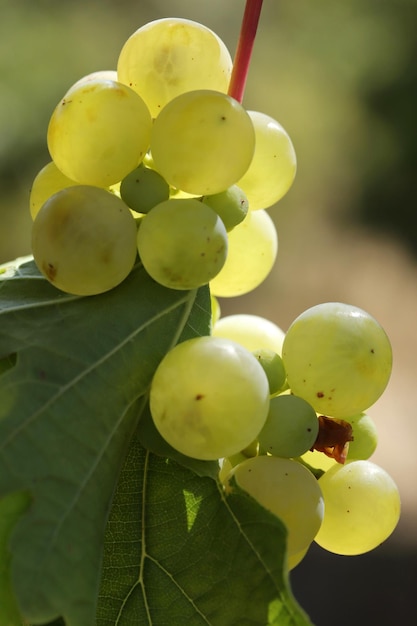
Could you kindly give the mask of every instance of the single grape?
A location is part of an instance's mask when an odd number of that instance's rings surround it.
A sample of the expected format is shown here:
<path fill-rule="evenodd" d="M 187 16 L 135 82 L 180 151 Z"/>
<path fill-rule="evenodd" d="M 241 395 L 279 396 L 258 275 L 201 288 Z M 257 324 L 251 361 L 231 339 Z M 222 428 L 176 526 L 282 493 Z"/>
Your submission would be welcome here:
<path fill-rule="evenodd" d="M 274 395 L 280 392 L 284 388 L 286 380 L 286 374 L 282 359 L 279 354 L 272 350 L 263 348 L 259 348 L 253 352 L 254 356 L 256 357 L 266 373 L 269 383 L 270 395 Z"/>
<path fill-rule="evenodd" d="M 319 427 L 317 416 L 312 406 L 297 396 L 284 394 L 271 398 L 268 416 L 264 426 L 258 436 L 260 449 L 275 456 L 287 458 L 300 456 L 312 447 L 317 436 Z"/>
<path fill-rule="evenodd" d="M 337 464 L 326 472 L 318 481 L 324 497 L 325 513 L 322 525 L 315 539 L 320 546 L 333 553 L 345 555 L 356 555 L 365 553 L 375 548 L 388 538 L 394 530 L 398 522 L 400 513 L 400 499 L 398 489 L 394 481 L 386 471 L 377 465 L 367 460 L 350 461 L 343 465 Z"/>
<path fill-rule="evenodd" d="M 143 218 L 137 237 L 137 244 L 140 257 L 146 270 L 154 280 L 167 287 L 174 289 L 193 289 L 208 283 L 220 270 L 226 259 L 228 243 L 227 233 L 221 220 L 215 212 L 209 207 L 194 199 L 176 200 L 171 199 L 156 206 Z"/>
<path fill-rule="evenodd" d="M 54 110 L 49 123 L 47 137 L 48 147 L 53 160 L 61 171 L 68 177 L 82 184 L 106 187 L 118 182 L 141 162 L 149 146 L 152 122 L 150 114 L 144 102 L 132 89 L 121 83 L 106 79 L 95 79 L 70 89 Z"/>
<path fill-rule="evenodd" d="M 170 192 L 169 185 L 159 173 L 141 164 L 131 172 L 121 181 L 120 188 L 120 195 L 123 201 L 133 210 L 139 213 L 148 213 L 153 207 L 162 202 L 169 199 Z"/>
<path fill-rule="evenodd" d="M 30 196 L 29 200 L 31 217 L 34 220 L 41 207 L 46 201 L 51 196 L 58 191 L 67 187 L 75 186 L 80 184 L 66 176 L 58 169 L 55 163 L 51 161 L 42 168 L 34 178 L 30 192 Z"/>
<path fill-rule="evenodd" d="M 227 231 L 231 231 L 235 226 L 243 221 L 247 214 L 249 206 L 247 198 L 244 192 L 236 185 L 232 185 L 231 187 L 219 193 L 202 197 L 202 201 L 213 209 L 220 217 L 225 225 Z"/>
<path fill-rule="evenodd" d="M 272 269 L 276 258 L 278 247 L 278 238 L 274 223 L 266 211 L 250 211 L 244 221 L 233 229 L 229 234 L 229 248 L 227 260 L 221 271 L 210 284 L 212 293 L 218 297 L 231 297 L 243 295 L 258 287 L 266 278 Z"/>
<path fill-rule="evenodd" d="M 303 461 L 308 464 L 313 470 L 317 470 L 326 471 L 338 463 L 334 458 L 328 456 L 321 451 L 313 450 L 308 450 L 300 457 L 302 462 Z"/>
<path fill-rule="evenodd" d="M 226 338 L 230 339 L 239 343 L 248 350 L 253 351 L 262 349 L 274 351 L 281 356 L 283 342 L 285 334 L 283 330 L 277 325 L 271 321 L 261 316 L 249 314 L 233 314 L 221 318 L 215 323 L 212 333 L 214 336 Z"/>
<path fill-rule="evenodd" d="M 204 460 L 214 460 L 238 453 L 252 442 L 265 422 L 269 404 L 268 382 L 265 373 L 253 355 L 238 344 L 228 340 L 208 336 L 191 339 L 179 344 L 165 355 L 155 373 L 150 390 L 150 409 L 156 427 L 164 439 L 177 450 L 188 456 Z"/>
<path fill-rule="evenodd" d="M 218 299 L 211 295 L 210 297 L 211 301 L 212 321 L 212 325 L 213 325 L 220 319 L 221 313 L 220 305 Z"/>
<path fill-rule="evenodd" d="M 314 306 L 305 311 L 292 323 L 285 336 L 282 355 L 287 373 L 288 383 L 293 393 L 303 398 L 313 406 L 319 414 L 340 418 L 345 418 L 362 412 L 372 405 L 380 396 L 388 383 L 392 366 L 392 352 L 389 340 L 384 330 L 372 316 L 357 307 L 341 303 L 330 302 Z"/>
<path fill-rule="evenodd" d="M 249 111 L 255 130 L 256 142 L 255 153 L 249 168 L 237 184 L 243 189 L 247 196 L 251 210 L 264 209 L 269 207 L 276 203 L 287 193 L 293 182 L 296 172 L 296 155 L 293 145 L 289 136 L 282 126 L 275 120 L 264 113 Z"/>
<path fill-rule="evenodd" d="M 88 83 L 97 79 L 102 79 L 107 80 L 118 81 L 118 76 L 116 70 L 100 70 L 98 71 L 92 72 L 88 74 L 83 76 L 74 83 L 68 90 L 69 91 L 80 86 Z"/>
<path fill-rule="evenodd" d="M 77 295 L 92 295 L 108 291 L 123 281 L 131 271 L 136 257 L 136 226 L 130 210 L 117 196 L 97 187 L 80 185 L 64 189 L 56 193 L 47 200 L 38 213 L 33 223 L 32 232 L 32 248 L 34 259 L 40 271 L 55 286 L 65 292 Z"/>
<path fill-rule="evenodd" d="M 371 417 L 365 413 L 359 413 L 361 414 L 345 418 L 346 421 L 352 425 L 353 433 L 353 441 L 350 442 L 347 457 L 347 461 L 356 460 L 367 460 L 375 451 L 377 446 L 378 438 L 377 428 L 375 423 Z"/>
<path fill-rule="evenodd" d="M 258 456 L 246 460 L 233 468 L 226 479 L 226 492 L 233 489 L 233 478 L 239 487 L 247 492 L 264 507 L 280 518 L 287 528 L 288 532 L 288 541 L 287 545 L 288 559 L 293 557 L 308 548 L 319 530 L 323 518 L 324 510 L 323 497 L 318 482 L 310 471 L 296 461 L 272 456 Z"/>
<path fill-rule="evenodd" d="M 117 66 L 119 80 L 132 88 L 145 100 L 153 117 L 156 118 L 164 106 L 175 97 L 186 92 L 201 89 L 210 89 L 227 93 L 232 67 L 232 59 L 225 45 L 217 35 L 207 27 L 187 19 L 175 18 L 166 18 L 153 21 L 143 26 L 133 33 L 125 43 L 120 53 Z"/>
<path fill-rule="evenodd" d="M 252 159 L 255 145 L 255 137 L 252 122 L 244 108 L 237 101 L 223 93 L 209 90 L 199 90 L 185 93 L 170 101 L 164 108 L 154 122 L 151 139 L 151 151 L 156 170 L 165 178 L 170 185 L 188 193 L 202 195 L 215 194 L 223 191 L 235 183 L 245 173 Z"/>

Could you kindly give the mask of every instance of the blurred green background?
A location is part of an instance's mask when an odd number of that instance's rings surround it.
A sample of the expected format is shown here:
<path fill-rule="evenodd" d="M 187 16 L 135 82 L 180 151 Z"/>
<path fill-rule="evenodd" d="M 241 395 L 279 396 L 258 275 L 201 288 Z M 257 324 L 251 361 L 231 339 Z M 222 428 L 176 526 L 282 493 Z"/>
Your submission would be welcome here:
<path fill-rule="evenodd" d="M 362 307 L 375 316 L 388 332 L 394 348 L 394 369 L 390 385 L 380 401 L 369 411 L 379 426 L 380 443 L 374 460 L 387 469 L 398 483 L 403 498 L 403 516 L 397 531 L 377 552 L 357 558 L 330 557 L 316 548 L 293 573 L 294 592 L 319 625 L 415 624 L 417 613 L 413 596 L 417 581 L 417 502 L 415 485 L 417 429 L 416 353 L 417 349 L 417 206 L 416 202 L 417 150 L 416 106 L 417 102 L 417 0 L 297 0 L 265 0 L 244 103 L 247 108 L 262 111 L 276 118 L 291 135 L 298 155 L 297 179 L 287 196 L 270 211 L 279 231 L 280 249 L 276 266 L 264 284 L 246 297 L 221 301 L 222 313 L 248 312 L 266 316 L 284 328 L 307 307 L 334 299 Z M 49 159 L 46 146 L 46 132 L 49 116 L 66 89 L 80 77 L 95 70 L 115 69 L 120 49 L 128 36 L 147 21 L 173 15 L 200 21 L 215 30 L 234 54 L 245 0 L 39 0 L 0 0 L 1 15 L 0 28 L 0 263 L 30 252 L 29 192 L 34 175 Z M 387 590 L 384 602 L 376 599 Z"/>

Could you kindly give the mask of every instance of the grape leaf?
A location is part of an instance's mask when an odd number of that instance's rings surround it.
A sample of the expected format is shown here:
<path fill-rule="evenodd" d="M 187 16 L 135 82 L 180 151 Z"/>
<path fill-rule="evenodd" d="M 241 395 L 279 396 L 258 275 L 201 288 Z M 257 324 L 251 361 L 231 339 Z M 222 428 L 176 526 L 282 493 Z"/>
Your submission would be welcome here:
<path fill-rule="evenodd" d="M 154 370 L 165 353 L 182 338 L 208 333 L 210 320 L 209 289 L 186 292 L 164 289 L 150 279 L 139 263 L 119 287 L 99 296 L 81 298 L 61 293 L 41 277 L 32 260 L 23 259 L 0 270 L 0 359 L 7 364 L 0 377 L 0 495 L 24 491 L 32 496 L 29 508 L 17 521 L 8 546 L 11 556 L 11 576 L 16 597 L 24 618 L 37 624 L 50 622 L 62 615 L 67 626 L 91 626 L 95 619 L 105 527 L 120 469 L 147 400 L 148 389 Z"/>
<path fill-rule="evenodd" d="M 106 532 L 105 553 L 96 626 L 129 626 L 136 624 L 151 626 L 269 626 L 307 626 L 311 623 L 292 596 L 285 571 L 285 551 L 286 529 L 276 517 L 261 507 L 249 496 L 238 489 L 226 497 L 218 483 L 210 477 L 201 477 L 172 460 L 157 456 L 144 449 L 137 438 L 133 441 L 120 478 Z"/>

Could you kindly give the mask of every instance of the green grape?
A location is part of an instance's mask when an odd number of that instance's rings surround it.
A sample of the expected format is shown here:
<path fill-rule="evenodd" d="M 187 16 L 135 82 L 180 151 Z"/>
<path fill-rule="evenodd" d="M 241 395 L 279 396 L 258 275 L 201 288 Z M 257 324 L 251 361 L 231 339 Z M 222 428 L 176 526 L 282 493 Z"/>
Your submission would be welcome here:
<path fill-rule="evenodd" d="M 252 352 L 259 349 L 272 350 L 281 355 L 283 342 L 285 335 L 284 331 L 277 325 L 271 321 L 261 316 L 249 314 L 233 314 L 219 319 L 214 325 L 212 333 L 215 336 L 230 339 L 240 344 Z"/>
<path fill-rule="evenodd" d="M 100 70 L 88 74 L 83 76 L 79 79 L 70 87 L 68 91 L 70 91 L 81 86 L 89 83 L 97 79 L 102 79 L 107 80 L 118 81 L 118 76 L 116 70 Z"/>
<path fill-rule="evenodd" d="M 163 285 L 173 289 L 194 289 L 206 284 L 219 272 L 225 261 L 228 248 L 227 233 L 221 220 L 215 212 L 209 207 L 194 199 L 178 200 L 171 199 L 156 206 L 145 216 L 138 231 L 137 244 L 140 257 L 145 269 L 154 280 Z"/>
<path fill-rule="evenodd" d="M 316 413 L 311 405 L 297 396 L 284 394 L 271 398 L 268 416 L 265 424 L 258 436 L 260 449 L 275 456 L 287 458 L 300 456 L 312 447 L 317 437 L 319 425 Z"/>
<path fill-rule="evenodd" d="M 305 311 L 292 323 L 285 336 L 282 355 L 287 373 L 288 383 L 293 393 L 303 398 L 313 406 L 318 413 L 343 419 L 366 410 L 379 398 L 388 383 L 392 366 L 392 352 L 389 340 L 385 332 L 376 320 L 363 310 L 347 304 L 330 302 L 317 305 Z"/>
<path fill-rule="evenodd" d="M 254 356 L 256 357 L 263 368 L 267 376 L 269 384 L 270 395 L 274 395 L 281 391 L 285 385 L 286 379 L 286 374 L 282 359 L 279 354 L 272 350 L 263 348 L 259 348 L 253 352 Z"/>
<path fill-rule="evenodd" d="M 225 225 L 227 231 L 231 231 L 234 227 L 245 219 L 249 207 L 247 198 L 244 192 L 236 185 L 234 185 L 219 193 L 202 197 L 202 201 L 213 209 L 220 217 Z"/>
<path fill-rule="evenodd" d="M 244 221 L 233 229 L 229 234 L 229 248 L 227 260 L 222 270 L 210 284 L 212 293 L 218 297 L 231 297 L 243 295 L 258 287 L 266 278 L 272 269 L 276 258 L 278 247 L 278 240 L 274 223 L 266 211 L 250 211 Z"/>
<path fill-rule="evenodd" d="M 218 301 L 218 299 L 211 295 L 210 297 L 211 301 L 212 321 L 212 325 L 213 325 L 220 319 L 221 313 L 220 305 Z"/>
<path fill-rule="evenodd" d="M 233 489 L 233 477 L 239 487 L 246 491 L 264 507 L 280 518 L 287 528 L 288 534 L 287 552 L 289 558 L 293 557 L 308 548 L 319 530 L 323 518 L 324 510 L 323 497 L 318 482 L 310 471 L 296 461 L 272 456 L 258 456 L 246 460 L 233 468 L 226 479 L 226 492 Z"/>
<path fill-rule="evenodd" d="M 238 344 L 228 340 L 208 336 L 191 339 L 179 344 L 166 354 L 155 373 L 150 389 L 150 409 L 156 427 L 164 439 L 177 450 L 188 456 L 204 460 L 212 460 L 230 456 L 239 452 L 252 443 L 265 421 L 269 404 L 269 390 L 265 373 L 253 355 Z"/>
<path fill-rule="evenodd" d="M 137 252 L 136 247 L 136 228 L 135 221 L 129 209 L 117 196 L 97 187 L 80 185 L 64 189 L 56 193 L 47 200 L 38 213 L 33 223 L 32 232 L 32 248 L 34 259 L 39 269 L 48 280 L 62 291 L 77 295 L 92 295 L 108 291 L 124 280 L 130 272 L 134 264 Z"/>
<path fill-rule="evenodd" d="M 299 552 L 287 558 L 287 570 L 290 571 L 293 569 L 303 560 L 307 553 L 309 549 L 311 544 Z"/>
<path fill-rule="evenodd" d="M 133 210 L 139 213 L 146 213 L 156 205 L 164 201 L 169 199 L 170 192 L 169 185 L 159 173 L 141 163 L 136 169 L 131 172 L 121 181 L 120 188 L 120 195 L 123 201 Z"/>
<path fill-rule="evenodd" d="M 308 450 L 299 458 L 303 461 L 309 465 L 314 470 L 320 470 L 325 472 L 332 467 L 338 463 L 334 458 L 328 456 L 322 452 L 317 450 Z"/>
<path fill-rule="evenodd" d="M 232 59 L 225 45 L 217 35 L 207 27 L 187 19 L 173 18 L 166 18 L 153 21 L 140 28 L 130 36 L 122 48 L 118 61 L 118 79 L 133 89 L 145 100 L 153 117 L 156 118 L 163 107 L 176 96 L 186 92 L 201 89 L 210 89 L 227 93 L 232 67 Z"/>
<path fill-rule="evenodd" d="M 31 217 L 34 220 L 41 207 L 46 201 L 51 196 L 58 191 L 67 187 L 75 186 L 80 184 L 66 176 L 58 169 L 55 163 L 51 161 L 42 168 L 35 177 L 32 184 L 29 201 Z"/>
<path fill-rule="evenodd" d="M 254 156 L 249 168 L 237 184 L 243 189 L 247 196 L 251 210 L 264 209 L 269 207 L 276 203 L 287 193 L 293 182 L 296 172 L 296 157 L 294 148 L 290 138 L 287 133 L 279 123 L 264 113 L 249 111 L 255 130 L 256 144 Z"/>
<path fill-rule="evenodd" d="M 49 123 L 47 137 L 48 147 L 52 158 L 58 168 L 68 177 L 82 184 L 106 187 L 118 182 L 140 163 L 149 147 L 152 123 L 150 114 L 144 102 L 132 89 L 118 82 L 105 79 L 95 79 L 70 89 L 54 110 Z"/>
<path fill-rule="evenodd" d="M 377 547 L 390 536 L 398 523 L 400 512 L 400 499 L 398 489 L 394 481 L 386 471 L 377 465 L 367 460 L 348 461 L 345 465 L 337 464 L 326 472 L 318 481 L 323 494 L 325 505 L 325 513 L 322 525 L 315 539 L 320 546 L 333 553 L 345 555 L 356 555 L 365 553 Z"/>
<path fill-rule="evenodd" d="M 170 101 L 161 112 L 154 122 L 151 139 L 151 151 L 156 170 L 165 178 L 170 185 L 188 193 L 202 195 L 215 194 L 223 191 L 235 183 L 245 173 L 252 159 L 255 145 L 255 137 L 252 122 L 242 105 L 224 93 L 208 90 L 199 90 L 185 93 Z"/>
<path fill-rule="evenodd" d="M 375 423 L 371 417 L 365 413 L 361 413 L 352 417 L 343 418 L 352 425 L 354 439 L 350 442 L 347 457 L 347 461 L 356 460 L 366 460 L 375 452 L 378 440 L 378 435 Z"/>

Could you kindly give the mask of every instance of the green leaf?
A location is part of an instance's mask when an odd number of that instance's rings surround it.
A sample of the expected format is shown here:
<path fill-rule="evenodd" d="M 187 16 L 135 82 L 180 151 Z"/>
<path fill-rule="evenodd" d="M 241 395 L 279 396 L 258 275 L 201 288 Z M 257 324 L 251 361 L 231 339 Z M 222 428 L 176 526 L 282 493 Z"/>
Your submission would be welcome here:
<path fill-rule="evenodd" d="M 198 477 L 195 473 L 171 460 L 156 456 L 143 448 L 137 439 L 132 444 L 121 475 L 106 533 L 105 555 L 96 626 L 130 626 L 135 623 L 144 626 L 264 626 L 307 626 L 311 624 L 292 596 L 285 570 L 285 549 L 286 531 L 282 523 L 243 492 L 238 490 L 226 497 L 219 484 L 209 477 Z"/>
<path fill-rule="evenodd" d="M 8 494 L 0 499 L 0 624 L 3 626 L 21 626 L 20 613 L 17 606 L 12 585 L 10 574 L 10 565 L 11 555 L 9 549 L 9 540 L 10 534 L 16 522 L 27 508 L 30 501 L 30 496 L 24 492 L 16 492 Z"/>
<path fill-rule="evenodd" d="M 26 620 L 39 624 L 53 621 L 62 615 L 67 626 L 91 626 L 95 619 L 105 527 L 120 469 L 147 401 L 148 388 L 154 371 L 164 354 L 182 338 L 208 333 L 210 321 L 209 289 L 186 292 L 164 289 L 151 280 L 139 264 L 118 288 L 99 296 L 82 298 L 61 293 L 42 278 L 32 260 L 23 259 L 0 269 L 0 358 L 8 361 L 0 377 L 0 495 L 23 490 L 31 495 L 31 506 L 15 525 L 10 541 L 12 582 L 19 607 Z"/>

